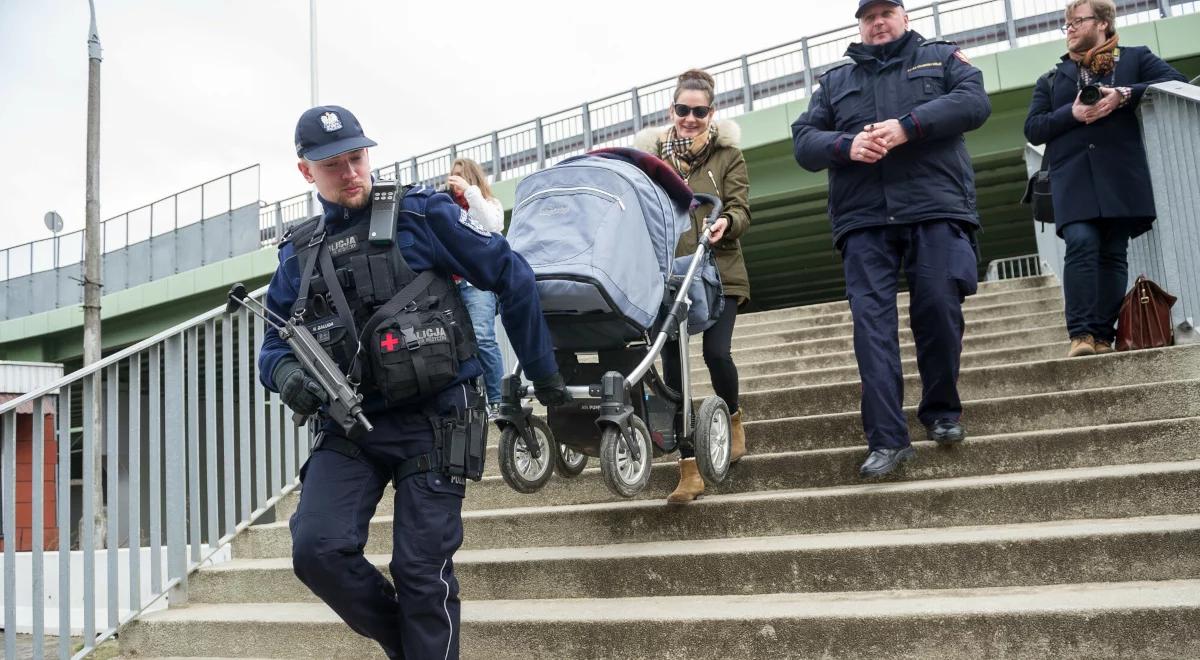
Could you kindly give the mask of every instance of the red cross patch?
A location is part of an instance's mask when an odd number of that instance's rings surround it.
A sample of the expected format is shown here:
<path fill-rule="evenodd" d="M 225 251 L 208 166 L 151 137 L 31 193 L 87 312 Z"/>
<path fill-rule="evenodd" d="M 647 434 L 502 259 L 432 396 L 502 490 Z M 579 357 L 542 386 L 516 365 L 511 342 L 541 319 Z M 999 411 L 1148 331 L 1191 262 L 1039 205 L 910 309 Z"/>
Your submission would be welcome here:
<path fill-rule="evenodd" d="M 400 342 L 392 333 L 387 333 L 384 339 L 380 343 L 380 348 L 386 352 L 393 352 Z"/>

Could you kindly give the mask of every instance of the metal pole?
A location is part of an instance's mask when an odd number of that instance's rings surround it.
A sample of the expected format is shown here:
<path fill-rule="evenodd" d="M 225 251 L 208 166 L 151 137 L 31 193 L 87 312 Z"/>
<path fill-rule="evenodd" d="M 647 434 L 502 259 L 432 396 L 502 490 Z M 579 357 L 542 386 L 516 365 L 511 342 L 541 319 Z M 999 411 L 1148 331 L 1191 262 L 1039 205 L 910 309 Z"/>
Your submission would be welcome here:
<path fill-rule="evenodd" d="M 492 132 L 491 137 L 492 163 L 492 168 L 493 182 L 501 181 L 501 169 L 502 161 L 500 153 L 499 139 L 497 132 Z"/>
<path fill-rule="evenodd" d="M 1171 5 L 1170 0 L 1158 0 L 1158 5 L 1161 17 L 1167 18 L 1171 16 Z"/>
<path fill-rule="evenodd" d="M 744 108 L 747 113 L 753 111 L 753 86 L 750 77 L 750 71 L 748 59 L 745 55 L 741 59 L 741 67 L 743 83 Z"/>
<path fill-rule="evenodd" d="M 537 163 L 537 169 L 544 169 L 546 158 L 545 142 L 542 118 L 538 117 L 536 120 L 536 141 Z"/>
<path fill-rule="evenodd" d="M 99 202 L 100 97 L 100 66 L 102 58 L 93 0 L 89 0 L 91 15 L 88 43 L 89 58 L 86 148 L 87 152 L 85 210 L 84 316 L 83 359 L 85 367 L 101 360 L 101 301 L 102 271 L 100 241 L 101 228 Z M 94 509 L 94 545 L 99 548 L 104 546 L 106 535 L 106 517 L 104 503 L 102 462 L 98 461 L 91 466 L 94 470 L 94 490 L 88 495 L 92 498 Z M 83 422 L 91 425 L 94 448 L 98 456 L 103 450 L 101 388 L 97 387 L 90 392 L 93 398 L 90 418 Z"/>
<path fill-rule="evenodd" d="M 1017 37 L 1015 25 L 1015 18 L 1012 4 L 1012 0 L 1004 0 L 1004 5 L 1006 24 L 1007 36 L 1010 47 L 1017 48 Z"/>
<path fill-rule="evenodd" d="M 942 32 L 939 7 L 937 1 L 931 4 L 932 15 L 934 27 L 935 38 L 940 39 L 942 38 Z"/>
<path fill-rule="evenodd" d="M 631 90 L 631 110 L 633 118 L 634 128 L 635 133 L 642 129 L 642 115 L 640 105 L 639 89 L 636 87 Z"/>
<path fill-rule="evenodd" d="M 589 104 L 585 102 L 581 107 L 581 119 L 583 138 L 584 152 L 590 152 L 593 148 L 593 138 L 590 117 L 590 111 Z"/>
<path fill-rule="evenodd" d="M 814 81 L 813 77 L 808 38 L 802 39 L 802 53 L 806 91 L 806 96 L 811 97 L 813 91 Z"/>
<path fill-rule="evenodd" d="M 317 68 L 318 64 L 317 55 L 317 36 L 316 13 L 316 0 L 309 0 L 310 20 L 310 83 L 311 105 L 314 107 L 318 105 L 318 81 Z"/>

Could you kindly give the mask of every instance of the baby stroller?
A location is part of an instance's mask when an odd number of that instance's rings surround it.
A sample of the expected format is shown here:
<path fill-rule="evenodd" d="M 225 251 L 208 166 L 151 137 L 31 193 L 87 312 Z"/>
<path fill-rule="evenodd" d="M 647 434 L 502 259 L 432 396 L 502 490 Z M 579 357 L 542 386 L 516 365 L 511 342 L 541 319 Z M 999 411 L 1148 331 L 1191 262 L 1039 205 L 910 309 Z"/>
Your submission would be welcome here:
<path fill-rule="evenodd" d="M 617 495 L 633 498 L 649 483 L 652 458 L 675 451 L 686 442 L 693 446 L 701 475 L 709 485 L 722 482 L 728 474 L 731 436 L 728 407 L 718 396 L 706 397 L 693 415 L 689 376 L 688 332 L 703 331 L 710 306 L 721 304 L 721 290 L 708 243 L 710 228 L 723 207 L 716 197 L 695 194 L 663 162 L 641 151 L 613 148 L 573 158 L 529 176 L 518 185 L 508 238 L 513 250 L 522 255 L 534 270 L 543 314 L 551 333 L 556 359 L 573 401 L 550 409 L 544 422 L 521 402 L 533 392 L 520 381 L 520 364 L 503 382 L 498 424 L 502 430 L 498 454 L 502 477 L 515 490 L 529 494 L 543 488 L 555 470 L 564 478 L 580 474 L 590 457 L 598 457 L 604 484 Z M 696 202 L 714 205 L 694 255 L 674 259 L 677 241 L 690 224 L 688 209 Z M 654 364 L 668 341 L 678 338 L 681 390 L 670 388 Z"/>

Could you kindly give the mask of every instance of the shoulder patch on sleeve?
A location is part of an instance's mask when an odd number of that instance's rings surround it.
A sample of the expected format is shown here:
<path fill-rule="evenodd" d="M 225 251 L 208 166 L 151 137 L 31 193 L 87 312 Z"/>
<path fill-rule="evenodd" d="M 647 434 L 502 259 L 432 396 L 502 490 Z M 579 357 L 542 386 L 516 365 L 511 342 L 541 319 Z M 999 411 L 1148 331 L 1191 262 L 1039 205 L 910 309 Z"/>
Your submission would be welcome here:
<path fill-rule="evenodd" d="M 953 52 L 953 56 L 962 62 L 967 65 L 971 65 L 972 63 L 962 50 L 958 49 Z"/>
<path fill-rule="evenodd" d="M 491 234 L 472 217 L 468 211 L 464 209 L 460 209 L 460 214 L 458 220 L 459 223 L 473 232 L 485 238 L 490 238 Z"/>

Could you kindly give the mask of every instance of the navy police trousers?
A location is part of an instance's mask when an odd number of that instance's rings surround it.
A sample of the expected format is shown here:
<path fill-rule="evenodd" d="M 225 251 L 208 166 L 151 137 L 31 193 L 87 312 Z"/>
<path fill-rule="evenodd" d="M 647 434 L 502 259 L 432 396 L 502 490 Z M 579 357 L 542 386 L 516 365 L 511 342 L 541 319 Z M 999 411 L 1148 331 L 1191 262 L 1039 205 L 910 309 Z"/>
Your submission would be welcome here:
<path fill-rule="evenodd" d="M 907 420 L 903 411 L 903 381 L 898 335 L 897 295 L 899 270 L 904 269 L 910 292 L 910 327 L 915 341 L 917 364 L 923 388 L 917 415 L 922 424 L 928 426 L 940 419 L 960 419 L 962 409 L 957 387 L 964 322 L 961 306 L 963 299 L 977 290 L 977 261 L 972 238 L 963 227 L 954 221 L 933 221 L 914 224 L 871 227 L 854 231 L 843 237 L 842 252 L 847 294 L 853 317 L 854 347 L 862 385 L 861 414 L 869 449 L 903 448 L 910 444 Z"/>
<path fill-rule="evenodd" d="M 293 565 L 296 576 L 329 606 L 355 631 L 378 642 L 389 657 L 415 660 L 459 658 L 460 590 L 453 569 L 453 555 L 462 543 L 461 505 L 466 486 L 450 482 L 442 473 L 428 472 L 413 474 L 396 485 L 389 582 L 364 556 L 370 520 L 390 478 L 390 468 L 407 459 L 433 450 L 432 426 L 424 415 L 386 411 L 371 415 L 374 431 L 358 441 L 367 453 L 356 458 L 328 449 L 319 449 L 310 456 L 301 473 L 303 488 L 298 508 L 290 521 L 293 545 Z"/>

